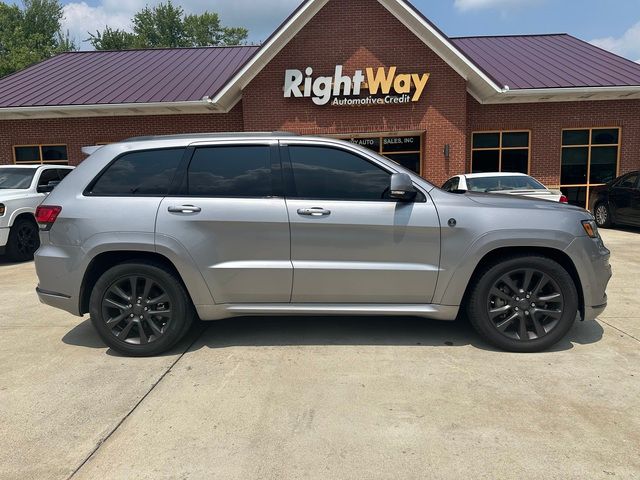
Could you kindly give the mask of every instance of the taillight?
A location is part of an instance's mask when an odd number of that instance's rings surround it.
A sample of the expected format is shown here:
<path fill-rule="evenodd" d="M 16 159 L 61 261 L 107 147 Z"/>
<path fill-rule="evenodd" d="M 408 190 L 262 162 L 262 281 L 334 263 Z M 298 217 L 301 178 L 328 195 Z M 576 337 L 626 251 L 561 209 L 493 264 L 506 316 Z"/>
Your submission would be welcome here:
<path fill-rule="evenodd" d="M 62 209 L 62 206 L 53 206 L 44 205 L 37 207 L 35 215 L 38 224 L 41 230 L 47 231 L 51 229 Z"/>
<path fill-rule="evenodd" d="M 560 199 L 560 203 L 569 204 L 568 197 L 564 195 L 561 195 Z"/>

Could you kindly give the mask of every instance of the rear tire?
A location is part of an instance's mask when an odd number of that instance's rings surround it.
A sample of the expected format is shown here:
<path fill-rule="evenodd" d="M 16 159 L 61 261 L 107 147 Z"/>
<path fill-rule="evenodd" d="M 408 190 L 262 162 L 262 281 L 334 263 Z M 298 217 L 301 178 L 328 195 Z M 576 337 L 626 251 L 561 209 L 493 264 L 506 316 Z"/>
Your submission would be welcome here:
<path fill-rule="evenodd" d="M 610 208 L 605 202 L 601 202 L 596 205 L 594 209 L 594 215 L 597 226 L 601 228 L 609 228 L 613 225 Z"/>
<path fill-rule="evenodd" d="M 19 262 L 24 262 L 33 260 L 35 251 L 40 247 L 39 230 L 37 223 L 31 219 L 23 217 L 16 220 L 10 230 L 8 241 L 6 247 L 6 256 L 10 261 Z"/>
<path fill-rule="evenodd" d="M 171 271 L 161 264 L 141 263 L 132 262 L 115 266 L 104 273 L 95 284 L 90 299 L 90 310 L 91 320 L 100 337 L 110 348 L 125 355 L 138 357 L 158 355 L 170 349 L 184 337 L 191 327 L 196 313 L 184 287 Z"/>
<path fill-rule="evenodd" d="M 562 339 L 574 324 L 578 309 L 578 295 L 574 281 L 566 269 L 552 259 L 542 256 L 514 256 L 484 268 L 475 278 L 467 304 L 467 311 L 470 322 L 482 337 L 491 344 L 501 349 L 513 352 L 537 352 L 546 350 Z"/>

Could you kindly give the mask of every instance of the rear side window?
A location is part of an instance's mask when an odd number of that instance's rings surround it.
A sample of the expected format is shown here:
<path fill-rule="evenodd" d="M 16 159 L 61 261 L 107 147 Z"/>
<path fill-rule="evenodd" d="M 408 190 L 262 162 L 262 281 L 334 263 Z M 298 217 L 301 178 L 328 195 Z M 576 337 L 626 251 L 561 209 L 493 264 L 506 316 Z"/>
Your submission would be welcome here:
<path fill-rule="evenodd" d="M 192 196 L 217 197 L 267 197 L 272 195 L 272 184 L 270 148 L 266 146 L 234 146 L 224 147 L 208 147 L 195 149 L 189 168 L 188 177 L 188 193 Z"/>
<path fill-rule="evenodd" d="M 361 157 L 346 151 L 333 148 L 309 146 L 288 146 L 292 168 L 295 191 L 287 193 L 289 197 L 316 199 L 328 199 L 354 201 L 363 200 L 367 201 L 386 200 L 390 184 L 390 174 Z"/>
<path fill-rule="evenodd" d="M 120 196 L 143 195 L 163 196 L 167 194 L 170 186 L 184 153 L 184 148 L 142 151 L 128 153 L 121 156 L 107 168 L 88 191 L 93 195 Z"/>

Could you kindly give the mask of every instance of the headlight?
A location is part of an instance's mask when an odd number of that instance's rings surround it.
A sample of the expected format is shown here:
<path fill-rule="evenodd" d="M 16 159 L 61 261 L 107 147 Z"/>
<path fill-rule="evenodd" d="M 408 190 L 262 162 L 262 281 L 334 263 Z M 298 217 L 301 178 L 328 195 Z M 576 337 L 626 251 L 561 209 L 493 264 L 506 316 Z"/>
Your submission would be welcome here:
<path fill-rule="evenodd" d="M 5 205 L 0 203 L 0 216 L 4 216 L 5 212 Z"/>
<path fill-rule="evenodd" d="M 584 229 L 587 234 L 590 238 L 599 238 L 598 228 L 597 225 L 594 220 L 583 220 L 582 223 Z"/>

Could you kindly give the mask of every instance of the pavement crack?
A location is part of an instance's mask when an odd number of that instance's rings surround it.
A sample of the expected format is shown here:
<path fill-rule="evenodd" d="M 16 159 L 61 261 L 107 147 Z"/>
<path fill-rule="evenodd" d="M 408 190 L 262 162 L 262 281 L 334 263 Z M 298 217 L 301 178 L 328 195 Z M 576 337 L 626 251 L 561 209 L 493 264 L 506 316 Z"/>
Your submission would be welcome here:
<path fill-rule="evenodd" d="M 616 327 L 602 319 L 597 319 L 601 322 L 605 324 L 623 334 L 633 339 L 638 342 L 640 342 L 640 339 L 629 333 L 617 327 Z"/>
<path fill-rule="evenodd" d="M 67 480 L 71 480 L 84 466 L 98 451 L 120 427 L 133 413 L 151 393 L 163 380 L 172 370 L 183 357 L 192 347 L 201 336 L 205 329 L 206 328 L 200 328 L 198 333 L 194 335 L 193 340 L 187 345 L 186 349 L 182 352 L 150 387 L 144 394 L 135 404 L 120 420 L 108 433 L 107 435 L 100 439 L 92 450 L 67 478 Z"/>

